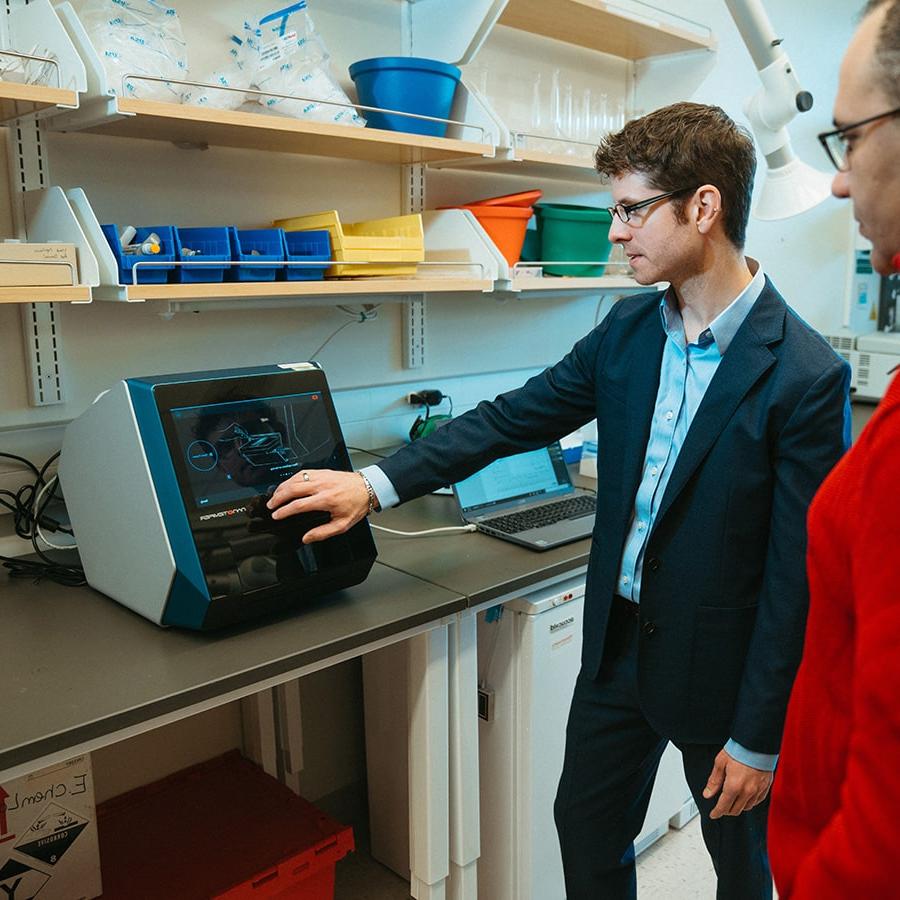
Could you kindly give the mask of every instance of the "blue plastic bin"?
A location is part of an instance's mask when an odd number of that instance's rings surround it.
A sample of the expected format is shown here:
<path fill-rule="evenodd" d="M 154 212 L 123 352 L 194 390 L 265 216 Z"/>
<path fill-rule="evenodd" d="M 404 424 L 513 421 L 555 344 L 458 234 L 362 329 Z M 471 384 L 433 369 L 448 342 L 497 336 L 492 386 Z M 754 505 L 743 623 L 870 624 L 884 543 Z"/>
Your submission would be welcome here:
<path fill-rule="evenodd" d="M 461 71 L 456 66 L 440 61 L 415 57 L 378 57 L 355 62 L 349 68 L 349 73 L 356 86 L 361 104 L 368 106 L 442 118 L 449 118 Z M 445 136 L 447 125 L 443 123 L 375 112 L 364 111 L 368 127 L 441 137 Z"/>
<path fill-rule="evenodd" d="M 122 229 L 113 223 L 100 226 L 116 258 L 120 284 L 127 285 L 133 284 L 132 270 L 136 262 L 173 262 L 175 258 L 174 226 L 156 226 L 136 228 L 136 235 L 131 243 L 140 245 L 154 232 L 160 239 L 161 253 L 153 255 L 124 254 L 119 236 Z M 175 266 L 165 266 L 139 267 L 137 271 L 139 284 L 158 284 L 167 282 L 170 274 Z"/>
<path fill-rule="evenodd" d="M 331 261 L 331 250 L 330 235 L 327 230 L 312 230 L 303 232 L 283 232 L 285 241 L 285 259 L 289 262 L 293 261 L 300 262 Z M 286 265 L 284 269 L 286 281 L 322 280 L 328 266 L 292 266 Z"/>
<path fill-rule="evenodd" d="M 175 227 L 176 260 L 191 263 L 227 262 L 231 257 L 228 227 Z M 203 283 L 222 282 L 227 265 L 215 266 L 176 266 L 174 280 L 180 283 Z M 201 251 L 199 255 L 184 256 L 184 248 Z"/>
<path fill-rule="evenodd" d="M 272 266 L 255 265 L 251 266 L 233 265 L 228 273 L 231 281 L 274 281 L 278 273 L 284 268 L 285 248 L 282 229 L 241 229 L 231 226 L 229 230 L 232 260 L 251 261 L 255 263 L 272 262 Z"/>

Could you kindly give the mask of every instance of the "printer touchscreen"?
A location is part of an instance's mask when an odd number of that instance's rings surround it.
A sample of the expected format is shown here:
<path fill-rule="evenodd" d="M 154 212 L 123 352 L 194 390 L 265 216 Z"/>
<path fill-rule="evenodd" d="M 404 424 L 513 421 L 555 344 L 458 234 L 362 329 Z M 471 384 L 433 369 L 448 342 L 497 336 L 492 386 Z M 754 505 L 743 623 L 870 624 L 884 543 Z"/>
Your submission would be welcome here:
<path fill-rule="evenodd" d="M 245 399 L 172 408 L 170 413 L 179 448 L 183 471 L 190 496 L 197 509 L 243 500 L 258 494 L 268 494 L 282 481 L 304 468 L 317 468 L 325 465 L 335 451 L 334 435 L 321 391 L 260 399 Z"/>

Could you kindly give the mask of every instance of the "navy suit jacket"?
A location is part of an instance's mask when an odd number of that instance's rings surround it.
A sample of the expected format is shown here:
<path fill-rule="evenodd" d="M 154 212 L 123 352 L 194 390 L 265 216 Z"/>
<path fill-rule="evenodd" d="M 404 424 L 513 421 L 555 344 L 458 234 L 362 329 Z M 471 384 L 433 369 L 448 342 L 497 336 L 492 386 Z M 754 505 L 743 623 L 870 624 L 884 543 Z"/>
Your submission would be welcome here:
<path fill-rule="evenodd" d="M 723 743 L 730 737 L 754 752 L 777 754 L 790 690 L 801 655 L 808 598 L 805 569 L 806 513 L 813 494 L 847 447 L 849 368 L 820 336 L 793 313 L 767 279 L 766 286 L 729 346 L 697 411 L 675 465 L 645 550 L 641 592 L 638 661 L 639 694 L 644 714 L 659 734 L 681 743 Z M 544 446 L 596 417 L 598 425 L 598 506 L 589 565 L 584 621 L 583 670 L 593 677 L 600 667 L 608 618 L 650 432 L 665 339 L 659 313 L 659 292 L 625 299 L 561 361 L 516 389 L 461 415 L 427 439 L 414 442 L 380 464 L 403 501 L 468 476 L 496 458 Z"/>

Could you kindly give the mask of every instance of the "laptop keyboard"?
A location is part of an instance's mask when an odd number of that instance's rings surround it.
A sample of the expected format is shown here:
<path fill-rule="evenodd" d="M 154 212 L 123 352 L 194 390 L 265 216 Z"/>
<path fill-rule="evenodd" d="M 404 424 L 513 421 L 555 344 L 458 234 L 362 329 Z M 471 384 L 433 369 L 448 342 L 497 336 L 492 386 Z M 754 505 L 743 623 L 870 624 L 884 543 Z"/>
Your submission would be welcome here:
<path fill-rule="evenodd" d="M 596 509 L 596 498 L 591 495 L 577 495 L 571 498 L 494 518 L 482 523 L 484 527 L 507 534 L 515 534 L 536 528 L 543 527 L 561 521 L 595 513 Z"/>

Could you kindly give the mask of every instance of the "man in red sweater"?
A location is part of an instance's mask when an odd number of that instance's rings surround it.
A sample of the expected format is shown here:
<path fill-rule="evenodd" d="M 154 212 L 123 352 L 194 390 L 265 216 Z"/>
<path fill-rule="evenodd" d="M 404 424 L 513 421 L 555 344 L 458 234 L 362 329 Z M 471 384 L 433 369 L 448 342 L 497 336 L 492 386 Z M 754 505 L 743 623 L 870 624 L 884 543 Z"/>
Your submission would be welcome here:
<path fill-rule="evenodd" d="M 895 378 L 883 401 L 855 445 L 824 482 L 811 507 L 808 520 L 808 563 L 810 606 L 804 654 L 790 701 L 769 817 L 769 844 L 772 869 L 781 900 L 834 900 L 855 897 L 877 900 L 900 897 L 896 868 L 900 839 L 900 595 L 897 584 L 897 553 L 900 546 L 900 380 Z M 838 172 L 832 185 L 835 196 L 852 198 L 861 233 L 873 243 L 872 264 L 884 276 L 900 267 L 900 0 L 870 0 L 844 59 L 834 113 L 835 130 L 819 136 Z"/>

